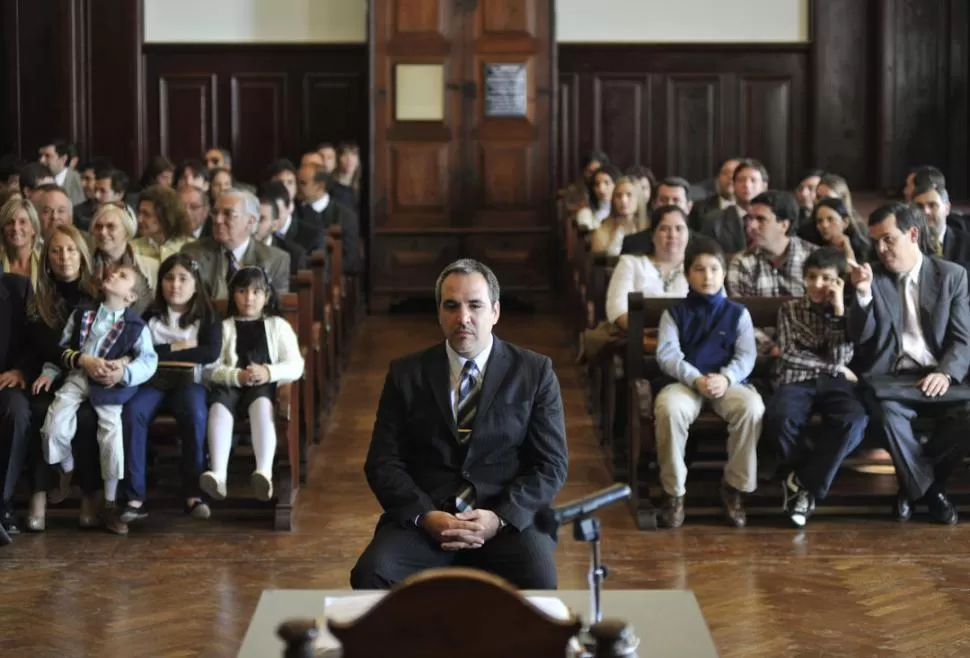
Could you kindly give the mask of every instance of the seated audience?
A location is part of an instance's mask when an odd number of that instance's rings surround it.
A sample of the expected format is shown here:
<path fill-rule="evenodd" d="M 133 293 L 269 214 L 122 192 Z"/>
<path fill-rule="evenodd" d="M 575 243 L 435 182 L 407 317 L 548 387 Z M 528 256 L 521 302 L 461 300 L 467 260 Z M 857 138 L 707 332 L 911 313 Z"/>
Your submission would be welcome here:
<path fill-rule="evenodd" d="M 604 253 L 613 256 L 619 256 L 622 249 L 624 238 L 647 228 L 646 205 L 639 184 L 632 178 L 622 177 L 617 180 L 613 190 L 612 207 L 609 215 L 589 235 L 589 251 L 593 254 Z"/>
<path fill-rule="evenodd" d="M 46 361 L 59 363 L 64 350 L 59 345 L 67 321 L 74 309 L 92 305 L 98 294 L 97 283 L 94 278 L 87 240 L 75 226 L 60 225 L 53 228 L 44 245 L 35 293 L 28 305 L 28 334 L 32 354 L 38 362 L 34 372 Z M 48 490 L 54 487 L 55 476 L 43 457 L 40 430 L 53 397 L 42 393 L 31 398 L 30 446 L 28 475 L 31 497 L 28 509 L 27 529 L 32 532 L 44 531 Z M 82 492 L 81 509 L 82 527 L 89 527 L 99 521 L 95 512 L 96 499 L 93 494 L 102 487 L 98 459 L 85 459 L 89 452 L 97 453 L 95 437 L 97 420 L 90 405 L 83 405 L 78 416 L 77 440 L 73 445 Z M 51 503 L 63 500 L 63 492 L 57 491 L 51 494 Z"/>
<path fill-rule="evenodd" d="M 186 214 L 187 225 L 186 230 L 187 236 L 196 240 L 205 237 L 211 237 L 212 227 L 208 197 L 202 189 L 189 185 L 184 185 L 178 188 L 179 201 Z"/>
<path fill-rule="evenodd" d="M 805 293 L 804 285 L 803 266 L 806 257 L 817 247 L 793 235 L 798 216 L 798 208 L 792 195 L 786 192 L 772 190 L 759 195 L 751 201 L 747 214 L 751 218 L 754 240 L 752 247 L 732 259 L 727 276 L 727 290 L 734 297 L 758 296 L 771 297 L 800 296 Z"/>
<path fill-rule="evenodd" d="M 970 268 L 970 234 L 955 226 L 951 226 L 948 221 L 951 209 L 950 198 L 945 187 L 927 185 L 916 188 L 913 194 L 913 201 L 925 214 L 934 255 Z"/>
<path fill-rule="evenodd" d="M 99 205 L 96 196 L 96 183 L 100 172 L 109 171 L 113 169 L 111 162 L 105 158 L 94 158 L 79 165 L 79 171 L 81 178 L 81 183 L 86 199 L 82 202 L 74 205 L 72 213 L 75 225 L 83 231 L 88 231 L 92 219 Z"/>
<path fill-rule="evenodd" d="M 229 299 L 228 281 L 241 267 L 252 266 L 264 269 L 272 282 L 273 288 L 280 293 L 289 292 L 289 254 L 251 239 L 259 219 L 259 203 L 256 197 L 248 192 L 232 189 L 220 196 L 213 212 L 213 236 L 187 244 L 182 251 L 200 265 L 202 279 L 213 299 Z"/>
<path fill-rule="evenodd" d="M 646 204 L 650 207 L 654 191 L 657 185 L 655 176 L 650 168 L 642 165 L 636 165 L 627 168 L 623 175 L 638 180 Z"/>
<path fill-rule="evenodd" d="M 32 202 L 35 206 L 39 205 L 40 199 L 36 197 L 39 193 L 38 188 L 46 184 L 54 184 L 54 178 L 48 166 L 35 162 L 25 165 L 21 170 L 19 180 L 21 193 L 24 198 Z"/>
<path fill-rule="evenodd" d="M 151 159 L 145 169 L 139 182 L 139 188 L 143 190 L 153 186 L 157 185 L 167 188 L 174 188 L 174 176 L 175 164 L 165 156 L 159 155 Z"/>
<path fill-rule="evenodd" d="M 275 200 L 279 214 L 274 230 L 274 237 L 278 237 L 290 244 L 294 244 L 301 247 L 308 254 L 318 251 L 326 252 L 327 231 L 318 224 L 313 224 L 300 220 L 294 211 L 294 202 L 285 183 L 278 180 L 272 180 L 265 185 L 264 198 Z"/>
<path fill-rule="evenodd" d="M 854 369 L 863 382 L 871 426 L 886 440 L 900 485 L 894 509 L 897 520 L 908 520 L 916 503 L 926 503 L 932 520 L 946 524 L 957 523 L 957 511 L 945 494 L 945 482 L 954 469 L 962 465 L 967 449 L 966 430 L 970 417 L 970 397 L 964 384 L 970 365 L 970 301 L 967 288 L 967 272 L 963 267 L 924 253 L 926 222 L 921 212 L 912 205 L 893 203 L 878 208 L 869 218 L 870 235 L 880 262 L 875 265 L 863 264 L 851 271 L 851 281 L 856 289 L 856 298 L 848 310 L 848 331 L 855 345 Z M 912 423 L 915 418 L 935 420 L 934 430 L 925 441 L 915 435 Z"/>
<path fill-rule="evenodd" d="M 648 297 L 685 297 L 689 289 L 683 267 L 684 255 L 688 240 L 687 214 L 679 206 L 665 205 L 654 210 L 652 214 L 655 228 L 652 232 L 654 247 L 651 254 L 621 256 L 611 276 L 606 298 L 606 313 L 608 321 L 616 323 L 620 329 L 626 330 L 628 318 L 628 294 L 639 291 Z"/>
<path fill-rule="evenodd" d="M 221 194 L 231 189 L 235 186 L 233 176 L 229 169 L 222 168 L 214 168 L 210 170 L 210 181 L 209 195 L 211 203 L 214 207 L 216 201 Z"/>
<path fill-rule="evenodd" d="M 816 191 L 824 172 L 818 169 L 810 169 L 804 172 L 795 188 L 795 197 L 799 207 L 799 219 L 796 226 L 800 228 L 802 226 L 809 223 L 808 221 L 812 213 L 816 200 Z M 799 232 L 800 236 L 811 241 L 810 239 Z"/>
<path fill-rule="evenodd" d="M 97 307 L 79 307 L 69 318 L 60 342 L 62 349 L 61 366 L 46 362 L 43 372 L 33 385 L 34 393 L 49 390 L 64 368 L 70 371 L 65 381 L 57 390 L 41 429 L 45 461 L 60 468 L 62 494 L 69 488 L 74 468 L 72 445 L 77 428 L 77 413 L 82 403 L 90 399 L 98 416 L 97 436 L 104 489 L 104 523 L 109 530 L 118 534 L 127 534 L 127 526 L 121 522 L 116 503 L 117 486 L 124 474 L 122 415 L 123 405 L 134 396 L 140 386 L 156 372 L 157 360 L 150 334 L 144 322 L 131 308 L 137 300 L 148 295 L 148 286 L 142 274 L 131 265 L 120 265 L 102 281 L 100 303 Z"/>
<path fill-rule="evenodd" d="M 944 174 L 937 168 L 933 166 L 925 165 L 911 168 L 907 174 L 903 190 L 903 197 L 906 202 L 912 202 L 916 188 L 919 186 L 937 186 L 945 188 L 946 182 Z"/>
<path fill-rule="evenodd" d="M 21 198 L 8 200 L 0 209 L 0 242 L 2 249 L 0 256 L 0 272 L 7 274 L 14 274 L 23 276 L 30 280 L 32 289 L 36 284 L 40 257 L 38 253 L 41 230 L 39 218 L 32 203 Z"/>
<path fill-rule="evenodd" d="M 743 305 L 727 298 L 724 288 L 725 255 L 719 245 L 707 238 L 697 238 L 689 245 L 684 264 L 690 286 L 686 299 L 663 313 L 660 322 L 656 358 L 663 375 L 653 386 L 655 392 L 654 417 L 660 478 L 665 498 L 660 518 L 665 527 L 678 528 L 685 519 L 684 501 L 687 473 L 685 454 L 690 428 L 704 407 L 708 406 L 729 424 L 728 457 L 720 490 L 727 521 L 738 528 L 747 524 L 742 494 L 753 492 L 757 485 L 757 447 L 765 408 L 760 395 L 746 383 L 754 368 L 757 354 L 754 329 L 749 312 Z"/>
<path fill-rule="evenodd" d="M 277 384 L 294 382 L 303 375 L 304 363 L 295 331 L 282 316 L 277 295 L 265 271 L 259 267 L 247 266 L 239 269 L 230 280 L 231 294 L 225 319 L 222 325 L 222 344 L 216 361 L 206 369 L 209 392 L 208 438 L 210 469 L 200 475 L 199 485 L 203 492 L 214 500 L 225 500 L 228 462 L 232 447 L 234 418 L 236 414 L 244 414 L 250 421 L 255 467 L 250 479 L 254 495 L 258 500 L 267 501 L 273 497 L 272 473 L 277 441 L 273 405 Z"/>
<path fill-rule="evenodd" d="M 362 171 L 358 145 L 352 142 L 344 142 L 337 147 L 337 168 L 331 172 L 334 189 L 330 192 L 339 201 L 356 210 L 359 206 Z M 348 190 L 350 194 L 339 194 L 335 193 L 338 186 Z"/>
<path fill-rule="evenodd" d="M 124 491 L 125 506 L 119 518 L 124 524 L 145 518 L 147 448 L 149 427 L 159 411 L 168 411 L 178 424 L 181 452 L 181 482 L 186 514 L 198 519 L 209 519 L 210 509 L 201 496 L 199 479 L 205 468 L 205 450 L 208 413 L 207 394 L 202 382 L 202 367 L 217 361 L 222 345 L 222 323 L 202 284 L 198 264 L 183 254 L 174 254 L 166 259 L 160 267 L 158 288 L 153 305 L 146 314 L 147 324 L 161 368 L 156 376 L 144 383 L 125 406 L 122 419 L 124 435 L 125 472 Z M 165 381 L 164 362 L 196 363 L 190 381 Z"/>
<path fill-rule="evenodd" d="M 260 219 L 253 237 L 267 246 L 274 247 L 287 253 L 290 258 L 290 275 L 295 275 L 299 270 L 307 268 L 307 252 L 300 244 L 287 238 L 279 231 L 282 227 L 280 205 L 275 197 L 265 195 L 260 197 Z M 282 192 L 286 194 L 285 188 L 280 185 Z M 322 234 L 322 231 L 316 232 Z"/>
<path fill-rule="evenodd" d="M 37 208 L 41 231 L 41 237 L 38 244 L 48 237 L 55 226 L 62 225 L 74 225 L 74 208 L 66 192 L 61 188 L 54 185 L 46 185 L 39 188 L 43 193 L 40 204 Z"/>
<path fill-rule="evenodd" d="M 342 266 L 345 274 L 356 274 L 360 267 L 359 241 L 360 237 L 359 219 L 355 211 L 349 206 L 332 197 L 328 192 L 329 176 L 318 168 L 303 166 L 299 173 L 299 193 L 304 202 L 298 209 L 295 216 L 299 221 L 317 229 L 327 231 L 334 226 L 339 226 L 342 231 Z M 295 239 L 289 232 L 286 237 Z"/>
<path fill-rule="evenodd" d="M 29 437 L 30 405 L 26 390 L 26 379 L 30 376 L 34 358 L 30 351 L 26 322 L 30 285 L 28 279 L 20 276 L 0 274 L 0 317 L 4 318 L 0 326 L 0 544 L 9 543 L 9 534 L 18 534 L 20 529 L 13 511 L 12 501 L 16 486 L 27 458 Z"/>
<path fill-rule="evenodd" d="M 66 191 L 72 204 L 81 203 L 86 199 L 78 172 L 71 165 L 70 146 L 66 140 L 56 139 L 44 145 L 39 150 L 39 162 L 49 168 L 54 178 L 53 183 Z"/>
<path fill-rule="evenodd" d="M 736 203 L 719 210 L 711 211 L 704 219 L 700 232 L 718 242 L 727 254 L 739 253 L 749 246 L 745 234 L 745 217 L 749 211 L 752 200 L 767 189 L 769 179 L 767 169 L 755 159 L 742 159 L 738 164 L 733 175 L 733 189 Z"/>
<path fill-rule="evenodd" d="M 714 179 L 715 193 L 695 203 L 690 212 L 690 220 L 689 224 L 692 231 L 702 231 L 705 217 L 715 211 L 722 211 L 735 203 L 733 184 L 733 173 L 742 159 L 737 157 L 730 157 L 721 163 Z"/>
<path fill-rule="evenodd" d="M 599 170 L 602 166 L 610 164 L 608 156 L 604 153 L 599 151 L 592 151 L 583 156 L 580 164 L 581 174 L 578 179 L 569 184 L 563 193 L 567 216 L 572 216 L 584 207 L 589 207 L 592 198 L 590 193 L 594 173 Z"/>
<path fill-rule="evenodd" d="M 667 177 L 660 182 L 655 191 L 653 209 L 665 206 L 675 206 L 681 208 L 689 217 L 692 207 L 692 203 L 689 198 L 690 184 L 685 179 L 678 177 Z M 623 239 L 621 253 L 628 254 L 648 253 L 653 247 L 652 222 L 646 228 Z"/>
<path fill-rule="evenodd" d="M 138 197 L 138 237 L 131 242 L 131 246 L 140 254 L 162 262 L 170 256 L 179 252 L 188 243 L 195 240 L 190 234 L 188 217 L 176 191 L 159 185 L 154 185 L 143 190 Z"/>
<path fill-rule="evenodd" d="M 836 247 L 827 246 L 810 253 L 805 262 L 805 296 L 788 301 L 781 308 L 778 315 L 777 342 L 780 353 L 776 365 L 775 391 L 767 404 L 759 450 L 760 471 L 771 477 L 781 466 L 785 512 L 794 527 L 803 527 L 815 509 L 816 502 L 824 500 L 843 460 L 862 442 L 868 420 L 862 401 L 856 391 L 858 377 L 849 367 L 853 354 L 853 346 L 847 335 L 844 297 L 846 258 Z M 810 427 L 813 414 L 820 414 L 821 424 L 817 432 Z"/>
<path fill-rule="evenodd" d="M 208 194 L 210 188 L 211 176 L 210 171 L 203 162 L 197 159 L 190 159 L 182 162 L 175 171 L 173 176 L 177 189 L 187 185 L 200 189 L 204 194 Z"/>
<path fill-rule="evenodd" d="M 594 231 L 610 214 L 615 183 L 621 178 L 620 170 L 608 163 L 603 165 L 592 174 L 590 188 L 588 195 L 589 203 L 577 211 L 575 218 L 575 222 L 578 227 L 587 231 Z"/>
<path fill-rule="evenodd" d="M 337 152 L 335 146 L 329 142 L 322 142 L 317 146 L 316 151 L 320 158 L 321 166 L 327 173 L 331 174 L 336 170 L 337 164 Z"/>
<path fill-rule="evenodd" d="M 365 467 L 367 481 L 383 509 L 374 536 L 350 574 L 354 589 L 387 589 L 426 568 L 464 566 L 492 572 L 520 589 L 556 589 L 555 539 L 534 527 L 535 514 L 551 503 L 567 478 L 568 456 L 560 388 L 550 359 L 495 338 L 492 330 L 500 315 L 498 281 L 490 268 L 469 258 L 449 264 L 436 279 L 435 292 L 439 320 L 446 342 L 392 362 L 383 389 Z"/>
<path fill-rule="evenodd" d="M 834 246 L 843 253 L 850 267 L 869 261 L 872 255 L 866 231 L 840 198 L 829 197 L 820 200 L 816 203 L 809 221 L 815 224 L 820 241 L 816 244 Z"/>
<path fill-rule="evenodd" d="M 140 313 L 147 307 L 157 284 L 158 261 L 135 250 L 132 244 L 137 230 L 137 221 L 128 205 L 111 203 L 100 207 L 93 218 L 90 232 L 93 239 L 94 248 L 93 259 L 93 269 L 95 278 L 99 283 L 106 279 L 118 266 L 133 266 L 144 278 L 149 287 L 149 296 L 144 296 L 135 302 L 135 312 Z"/>

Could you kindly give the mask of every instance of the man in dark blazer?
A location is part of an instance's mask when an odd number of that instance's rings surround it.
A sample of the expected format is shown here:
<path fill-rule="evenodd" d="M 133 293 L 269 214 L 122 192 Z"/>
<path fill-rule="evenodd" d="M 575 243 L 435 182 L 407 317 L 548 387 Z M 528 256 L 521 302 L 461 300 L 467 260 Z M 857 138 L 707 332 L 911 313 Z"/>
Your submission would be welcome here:
<path fill-rule="evenodd" d="M 29 278 L 14 275 L 0 274 L 0 544 L 9 543 L 9 534 L 19 534 L 19 528 L 12 510 L 12 499 L 18 479 L 23 469 L 27 453 L 27 443 L 30 420 L 30 404 L 26 389 L 33 362 L 27 346 L 26 331 L 26 306 L 31 293 Z"/>
<path fill-rule="evenodd" d="M 491 334 L 499 315 L 499 284 L 490 269 L 475 260 L 463 259 L 450 264 L 438 278 L 435 294 L 446 342 L 392 362 L 383 389 L 365 469 L 368 482 L 384 510 L 372 540 L 350 575 L 354 589 L 385 589 L 424 569 L 457 565 L 487 570 L 524 589 L 555 589 L 556 573 L 553 558 L 555 538 L 534 528 L 535 513 L 550 504 L 566 479 L 568 463 L 560 388 L 549 358 L 504 342 Z"/>
<path fill-rule="evenodd" d="M 342 267 L 345 274 L 357 274 L 360 270 L 359 240 L 360 236 L 359 218 L 352 208 L 337 201 L 328 191 L 331 181 L 331 177 L 318 167 L 311 165 L 305 165 L 300 168 L 298 176 L 299 193 L 303 201 L 294 216 L 298 221 L 327 231 L 333 226 L 340 226 L 342 230 Z"/>
<path fill-rule="evenodd" d="M 926 502 L 932 520 L 947 524 L 957 523 L 957 513 L 943 489 L 948 476 L 966 454 L 965 439 L 970 412 L 965 382 L 970 364 L 970 305 L 965 268 L 925 253 L 925 216 L 913 205 L 891 203 L 876 210 L 869 219 L 870 236 L 880 262 L 874 266 L 867 264 L 854 268 L 850 276 L 857 295 L 848 310 L 847 329 L 857 348 L 852 369 L 859 374 L 870 415 L 870 426 L 884 435 L 901 487 L 894 507 L 898 521 L 909 519 L 915 502 Z M 922 446 L 911 425 L 915 417 L 935 419 L 936 427 L 928 443 Z"/>
<path fill-rule="evenodd" d="M 925 184 L 915 189 L 912 200 L 925 214 L 931 239 L 936 255 L 970 269 L 970 234 L 950 222 L 951 207 L 948 192 L 944 187 L 933 184 Z"/>
<path fill-rule="evenodd" d="M 200 264 L 200 277 L 214 299 L 225 299 L 229 298 L 228 279 L 234 270 L 246 266 L 255 266 L 264 269 L 277 293 L 289 292 L 290 258 L 287 253 L 276 248 L 267 246 L 254 239 L 255 228 L 259 220 L 259 201 L 252 193 L 236 189 L 230 189 L 219 197 L 213 210 L 213 235 L 185 245 L 182 250 Z"/>

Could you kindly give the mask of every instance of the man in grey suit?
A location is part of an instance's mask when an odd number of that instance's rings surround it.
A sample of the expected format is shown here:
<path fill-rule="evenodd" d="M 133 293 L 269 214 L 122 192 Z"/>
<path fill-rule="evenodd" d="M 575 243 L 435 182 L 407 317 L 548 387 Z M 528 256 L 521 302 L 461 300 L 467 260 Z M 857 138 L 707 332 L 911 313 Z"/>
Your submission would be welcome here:
<path fill-rule="evenodd" d="M 290 257 L 285 251 L 258 242 L 253 237 L 260 215 L 258 199 L 252 193 L 234 188 L 223 193 L 217 201 L 213 210 L 213 221 L 212 236 L 185 245 L 181 251 L 199 262 L 201 278 L 214 299 L 227 299 L 229 295 L 228 281 L 237 269 L 246 266 L 257 266 L 265 270 L 276 291 L 282 293 L 289 291 Z"/>
<path fill-rule="evenodd" d="M 86 198 L 78 172 L 70 166 L 70 146 L 65 140 L 57 139 L 39 148 L 39 162 L 47 166 L 51 171 L 57 185 L 64 189 L 73 204 L 79 204 L 84 202 Z"/>
<path fill-rule="evenodd" d="M 857 296 L 848 311 L 848 332 L 857 347 L 852 369 L 860 375 L 873 429 L 883 434 L 894 463 L 900 487 L 894 508 L 898 521 L 909 519 L 915 502 L 926 502 L 932 520 L 949 525 L 957 522 L 957 511 L 947 498 L 944 487 L 948 475 L 961 462 L 966 451 L 966 428 L 970 418 L 970 396 L 964 384 L 970 365 L 970 303 L 966 269 L 929 254 L 927 222 L 921 211 L 916 206 L 893 202 L 876 210 L 869 218 L 870 236 L 881 263 L 857 266 L 850 274 Z M 935 420 L 934 432 L 925 446 L 915 434 L 911 423 L 917 416 Z"/>

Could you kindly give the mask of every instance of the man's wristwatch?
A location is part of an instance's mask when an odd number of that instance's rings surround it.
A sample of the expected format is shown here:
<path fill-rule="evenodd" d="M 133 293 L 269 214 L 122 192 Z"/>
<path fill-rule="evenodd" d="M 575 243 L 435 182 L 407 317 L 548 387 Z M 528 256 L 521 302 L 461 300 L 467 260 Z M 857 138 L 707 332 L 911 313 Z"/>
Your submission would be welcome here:
<path fill-rule="evenodd" d="M 496 515 L 498 519 L 499 523 L 499 527 L 498 530 L 500 532 L 506 528 L 508 524 L 503 518 L 497 515 Z"/>

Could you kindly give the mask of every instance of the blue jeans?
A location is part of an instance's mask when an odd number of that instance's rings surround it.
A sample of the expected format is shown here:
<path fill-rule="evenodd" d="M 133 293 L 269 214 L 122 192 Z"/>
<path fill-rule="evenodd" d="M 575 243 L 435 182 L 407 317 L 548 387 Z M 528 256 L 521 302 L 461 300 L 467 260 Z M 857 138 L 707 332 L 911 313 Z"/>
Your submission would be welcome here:
<path fill-rule="evenodd" d="M 201 497 L 198 480 L 205 467 L 205 445 L 208 410 L 206 389 L 198 383 L 164 392 L 144 385 L 125 406 L 122 419 L 124 435 L 126 469 L 124 491 L 126 500 L 144 501 L 146 497 L 146 470 L 148 429 L 158 412 L 166 410 L 173 415 L 179 428 L 181 441 L 181 467 L 182 489 L 186 498 Z"/>

